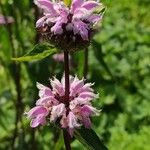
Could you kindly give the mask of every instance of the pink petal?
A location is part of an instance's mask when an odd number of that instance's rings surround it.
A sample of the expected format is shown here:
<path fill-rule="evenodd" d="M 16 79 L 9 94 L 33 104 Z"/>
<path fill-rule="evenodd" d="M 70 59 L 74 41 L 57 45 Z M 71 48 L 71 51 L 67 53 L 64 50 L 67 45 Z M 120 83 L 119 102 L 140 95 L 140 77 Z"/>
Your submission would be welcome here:
<path fill-rule="evenodd" d="M 92 115 L 99 115 L 100 111 L 101 110 L 98 110 L 92 106 L 88 105 L 84 105 L 81 109 L 81 115 L 83 116 L 87 116 L 88 117 Z"/>
<path fill-rule="evenodd" d="M 39 28 L 44 26 L 45 21 L 46 17 L 45 16 L 41 18 L 36 22 L 36 28 Z"/>
<path fill-rule="evenodd" d="M 89 105 L 84 105 L 81 109 L 81 115 L 84 116 L 89 117 L 92 113 L 92 111 L 90 107 L 87 106 Z"/>
<path fill-rule="evenodd" d="M 30 126 L 33 128 L 37 127 L 37 126 L 46 124 L 46 120 L 45 116 L 39 116 L 36 118 L 31 120 Z"/>
<path fill-rule="evenodd" d="M 91 121 L 89 117 L 83 117 L 82 120 L 85 127 L 86 128 L 91 128 Z"/>
<path fill-rule="evenodd" d="M 70 111 L 67 117 L 68 119 L 68 124 L 69 128 L 73 129 L 73 128 L 81 126 L 80 125 L 77 121 L 77 117 L 71 112 Z"/>
<path fill-rule="evenodd" d="M 61 80 L 61 83 L 64 89 L 65 89 L 65 77 L 64 74 Z M 69 78 L 70 86 L 74 80 L 74 77 L 70 75 Z M 71 59 L 71 56 L 68 58 Z"/>
<path fill-rule="evenodd" d="M 80 93 L 83 92 L 93 92 L 94 90 L 90 87 L 94 84 L 90 83 L 86 83 L 82 88 L 80 91 Z"/>
<path fill-rule="evenodd" d="M 39 115 L 41 115 L 41 114 L 46 116 L 47 114 L 48 116 L 48 111 L 45 107 L 41 106 L 35 106 L 37 107 L 33 107 L 28 113 L 27 111 L 27 114 L 29 118 L 33 118 Z"/>
<path fill-rule="evenodd" d="M 66 111 L 65 106 L 63 103 L 60 104 L 56 106 L 53 106 L 52 108 L 50 120 L 50 121 L 54 122 L 52 121 L 56 121 L 57 118 L 65 114 Z"/>
<path fill-rule="evenodd" d="M 37 87 L 39 90 L 39 97 L 41 98 L 50 96 L 54 96 L 50 88 L 47 87 L 37 82 Z"/>
<path fill-rule="evenodd" d="M 88 19 L 88 21 L 94 24 L 95 23 L 96 23 L 102 19 L 102 16 L 94 14 L 95 15 L 91 15 Z"/>
<path fill-rule="evenodd" d="M 62 24 L 60 24 L 59 22 L 55 24 L 51 29 L 51 30 L 55 35 L 58 34 L 59 35 L 63 33 Z"/>
<path fill-rule="evenodd" d="M 87 99 L 91 99 L 98 98 L 98 95 L 92 92 L 83 92 L 79 94 L 79 97 L 82 98 Z"/>
<path fill-rule="evenodd" d="M 73 27 L 74 34 L 80 34 L 83 40 L 88 40 L 88 29 L 89 29 L 87 24 L 84 23 L 84 22 L 77 20 L 79 21 L 75 21 L 73 22 L 74 26 L 74 29 Z"/>
<path fill-rule="evenodd" d="M 71 91 L 70 94 L 71 96 L 75 96 L 79 91 L 80 93 L 81 88 L 84 86 L 84 82 L 82 78 L 82 80 L 79 80 L 76 76 L 70 86 Z"/>
<path fill-rule="evenodd" d="M 87 18 L 90 14 L 90 12 L 86 9 L 81 7 L 81 8 L 76 9 L 73 16 L 73 21 L 79 19 L 87 19 Z"/>
<path fill-rule="evenodd" d="M 57 19 L 55 24 L 51 29 L 52 32 L 54 32 L 54 34 L 62 34 L 63 32 L 62 26 L 65 22 L 66 24 L 68 20 L 67 18 L 68 14 L 65 10 L 63 10 L 59 13 L 61 13 L 59 17 Z"/>
<path fill-rule="evenodd" d="M 88 100 L 90 99 L 80 98 L 78 97 L 76 98 L 70 102 L 69 108 L 72 110 L 73 109 L 78 105 L 89 104 L 89 101 L 92 99 Z"/>
<path fill-rule="evenodd" d="M 71 11 L 72 13 L 83 4 L 84 0 L 72 0 L 71 9 Z"/>
<path fill-rule="evenodd" d="M 82 28 L 80 32 L 80 34 L 83 40 L 89 41 L 88 40 L 88 30 L 86 28 Z"/>
<path fill-rule="evenodd" d="M 86 8 L 88 10 L 90 10 L 98 6 L 100 4 L 98 2 L 92 1 L 87 1 L 85 2 L 80 6 Z"/>
<path fill-rule="evenodd" d="M 54 105 L 58 104 L 58 101 L 52 96 L 48 96 L 50 97 L 44 97 L 39 99 L 36 103 L 36 105 L 44 105 L 45 106 L 49 104 L 50 105 Z"/>
<path fill-rule="evenodd" d="M 63 115 L 60 122 L 62 128 L 67 128 L 68 124 L 67 118 L 66 115 Z"/>
<path fill-rule="evenodd" d="M 34 3 L 40 8 L 44 10 L 44 12 L 48 12 L 53 14 L 54 15 L 58 14 L 57 13 L 54 8 L 54 4 L 48 0 L 34 0 Z"/>
<path fill-rule="evenodd" d="M 51 84 L 52 87 L 54 92 L 55 92 L 61 96 L 64 96 L 64 89 L 62 84 L 58 79 L 54 78 L 54 80 L 50 80 Z"/>

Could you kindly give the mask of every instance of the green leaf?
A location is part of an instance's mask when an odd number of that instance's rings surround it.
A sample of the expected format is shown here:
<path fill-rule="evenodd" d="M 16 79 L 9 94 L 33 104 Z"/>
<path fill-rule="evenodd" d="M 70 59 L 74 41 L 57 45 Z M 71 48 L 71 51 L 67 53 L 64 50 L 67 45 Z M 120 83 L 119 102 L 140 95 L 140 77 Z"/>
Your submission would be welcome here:
<path fill-rule="evenodd" d="M 72 1 L 73 0 L 64 0 L 64 4 L 67 6 L 70 6 Z"/>
<path fill-rule="evenodd" d="M 17 61 L 21 61 L 19 62 L 25 61 L 29 61 L 40 60 L 55 53 L 56 51 L 57 53 L 57 49 L 53 46 L 47 43 L 43 43 L 45 44 L 39 44 L 35 45 L 35 47 L 25 55 L 21 57 L 17 58 L 12 58 L 12 60 Z"/>
<path fill-rule="evenodd" d="M 75 137 L 84 145 L 90 150 L 108 150 L 105 146 L 101 141 L 95 132 L 91 129 L 87 129 L 83 127 L 82 128 L 75 131 Z"/>

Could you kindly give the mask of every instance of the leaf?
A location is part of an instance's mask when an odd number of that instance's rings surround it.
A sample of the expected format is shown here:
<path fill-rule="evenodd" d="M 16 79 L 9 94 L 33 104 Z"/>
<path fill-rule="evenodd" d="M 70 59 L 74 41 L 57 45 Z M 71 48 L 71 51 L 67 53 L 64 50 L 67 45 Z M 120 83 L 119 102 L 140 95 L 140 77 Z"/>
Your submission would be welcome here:
<path fill-rule="evenodd" d="M 25 55 L 21 57 L 17 58 L 12 58 L 12 60 L 17 61 L 23 62 L 24 61 L 29 61 L 40 60 L 46 57 L 55 53 L 56 51 L 57 53 L 57 49 L 51 45 L 47 43 L 43 43 L 45 44 L 39 44 L 35 45 L 35 47 Z"/>
<path fill-rule="evenodd" d="M 64 4 L 67 6 L 70 6 L 72 1 L 73 0 L 64 0 Z"/>
<path fill-rule="evenodd" d="M 90 150 L 108 150 L 105 146 L 101 141 L 95 132 L 91 129 L 87 129 L 83 127 L 82 128 L 75 131 L 75 137 L 84 145 Z"/>

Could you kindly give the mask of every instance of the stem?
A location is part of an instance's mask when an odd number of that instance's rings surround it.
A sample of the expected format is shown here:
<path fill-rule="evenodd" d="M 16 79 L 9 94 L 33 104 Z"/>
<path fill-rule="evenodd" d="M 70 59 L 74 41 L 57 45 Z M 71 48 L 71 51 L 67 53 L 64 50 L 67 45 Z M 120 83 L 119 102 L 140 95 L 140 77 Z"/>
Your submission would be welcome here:
<path fill-rule="evenodd" d="M 84 64 L 83 75 L 85 79 L 87 78 L 88 68 L 88 48 L 86 48 L 84 52 Z"/>
<path fill-rule="evenodd" d="M 69 95 L 70 91 L 69 88 L 70 90 L 69 79 L 69 58 L 68 53 L 66 50 L 64 53 L 64 63 L 65 77 L 65 93 L 66 105 L 68 108 L 69 104 Z"/>
<path fill-rule="evenodd" d="M 64 129 L 63 134 L 65 145 L 66 150 L 71 150 L 70 141 L 70 136 L 67 130 L 65 130 Z"/>
<path fill-rule="evenodd" d="M 66 107 L 69 107 L 69 94 L 70 90 L 69 79 L 69 60 L 68 56 L 69 58 L 68 53 L 67 51 L 64 51 L 64 63 L 65 77 L 65 98 L 66 102 L 64 103 L 66 103 Z M 63 133 L 65 146 L 66 148 L 66 150 L 71 150 L 70 141 L 70 136 L 67 130 L 64 130 Z M 67 113 L 68 115 L 68 112 Z"/>

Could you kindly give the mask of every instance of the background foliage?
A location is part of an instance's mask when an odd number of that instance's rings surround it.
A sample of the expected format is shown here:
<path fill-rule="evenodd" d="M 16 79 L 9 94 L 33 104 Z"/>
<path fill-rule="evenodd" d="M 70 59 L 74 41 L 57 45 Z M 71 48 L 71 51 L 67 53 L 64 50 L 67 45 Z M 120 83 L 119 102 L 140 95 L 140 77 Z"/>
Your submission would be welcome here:
<path fill-rule="evenodd" d="M 94 87 L 100 94 L 100 99 L 94 102 L 95 107 L 102 108 L 101 116 L 93 118 L 93 127 L 110 150 L 115 150 L 119 148 L 121 150 L 150 150 L 150 144 L 149 140 L 150 134 L 150 50 L 150 14 L 149 16 L 150 5 L 149 0 L 112 0 L 105 0 L 101 1 L 107 6 L 107 8 L 101 30 L 95 37 L 89 49 L 89 65 L 88 80 L 95 83 Z M 11 58 L 21 56 L 28 52 L 35 44 L 39 42 L 39 36 L 36 32 L 34 24 L 36 19 L 39 15 L 37 9 L 31 0 L 1 0 L 0 7 L 0 14 L 13 16 L 15 20 L 14 24 L 7 26 L 0 26 L 0 112 L 0 149 L 15 149 L 20 150 L 29 149 L 41 149 L 45 150 L 52 149 L 60 150 L 63 149 L 63 142 L 61 132 L 55 127 L 49 126 L 41 127 L 35 130 L 29 128 L 29 121 L 23 113 L 33 106 L 37 98 L 37 90 L 35 85 L 37 81 L 46 85 L 49 83 L 48 78 L 56 75 L 61 78 L 63 71 L 63 65 L 49 57 L 41 61 L 26 63 L 17 63 L 12 61 Z M 84 51 L 80 51 L 72 55 L 73 66 L 72 73 L 82 77 L 83 71 Z M 83 146 L 77 141 L 73 139 L 72 146 L 74 150 L 83 149 Z"/>

